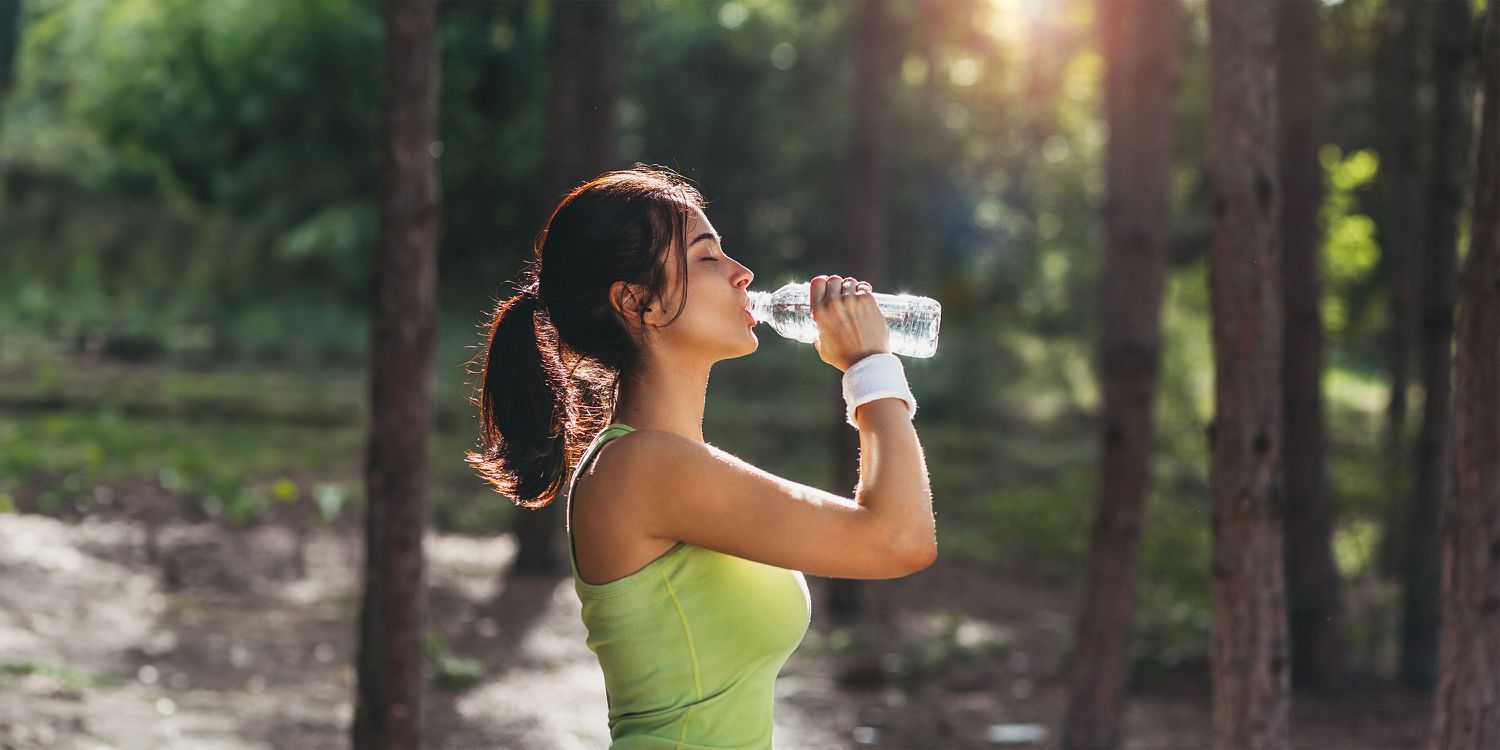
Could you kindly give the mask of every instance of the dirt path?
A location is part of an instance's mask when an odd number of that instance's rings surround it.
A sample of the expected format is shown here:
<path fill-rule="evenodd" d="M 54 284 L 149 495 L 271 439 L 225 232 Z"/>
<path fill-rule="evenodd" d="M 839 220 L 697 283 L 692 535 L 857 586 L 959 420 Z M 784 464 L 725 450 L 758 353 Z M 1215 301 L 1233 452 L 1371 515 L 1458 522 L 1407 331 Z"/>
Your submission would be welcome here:
<path fill-rule="evenodd" d="M 358 599 L 359 536 L 350 528 L 324 529 L 300 537 L 281 525 L 239 531 L 208 523 L 147 527 L 134 520 L 76 519 L 0 513 L 0 719 L 0 748 L 307 750 L 346 747 L 352 708 L 353 623 Z M 809 577 L 815 604 L 813 628 L 781 674 L 776 691 L 776 745 L 785 750 L 873 747 L 922 748 L 1036 747 L 1056 744 L 1049 732 L 1062 708 L 1061 660 L 1070 626 L 1070 593 L 1053 586 L 1017 582 L 977 564 L 946 560 L 914 577 L 866 585 L 867 621 L 847 628 L 829 622 L 820 609 L 828 581 Z M 597 663 L 587 648 L 571 579 L 501 581 L 514 551 L 510 537 L 484 539 L 434 534 L 428 537 L 432 624 L 451 654 L 479 662 L 481 678 L 465 688 L 430 687 L 426 701 L 428 747 L 580 750 L 607 747 L 606 704 Z M 1427 714 L 1420 698 L 1374 690 L 1337 701 L 1299 700 L 1294 713 L 1300 747 L 1417 747 Z M 1207 684 L 1189 676 L 1142 686 L 1128 716 L 1129 747 L 1200 747 L 1209 744 Z"/>

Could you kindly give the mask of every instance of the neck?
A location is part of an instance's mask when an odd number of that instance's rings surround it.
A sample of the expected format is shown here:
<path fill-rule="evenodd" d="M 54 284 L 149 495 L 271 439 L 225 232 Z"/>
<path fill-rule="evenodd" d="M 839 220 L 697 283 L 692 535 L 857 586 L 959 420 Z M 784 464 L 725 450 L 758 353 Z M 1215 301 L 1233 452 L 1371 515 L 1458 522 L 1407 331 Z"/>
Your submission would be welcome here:
<path fill-rule="evenodd" d="M 705 442 L 702 428 L 709 371 L 709 367 L 702 364 L 677 361 L 648 360 L 639 377 L 633 382 L 622 382 L 612 421 L 626 424 L 635 429 L 653 429 L 667 431 L 700 442 Z"/>

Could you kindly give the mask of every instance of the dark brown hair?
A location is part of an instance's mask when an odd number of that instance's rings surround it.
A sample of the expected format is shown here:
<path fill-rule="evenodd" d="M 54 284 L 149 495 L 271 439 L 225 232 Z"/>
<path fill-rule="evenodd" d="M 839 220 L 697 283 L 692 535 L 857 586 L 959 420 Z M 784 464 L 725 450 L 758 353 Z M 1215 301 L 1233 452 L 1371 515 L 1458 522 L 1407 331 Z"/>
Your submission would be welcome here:
<path fill-rule="evenodd" d="M 705 204 L 700 192 L 671 170 L 637 164 L 631 169 L 606 173 L 573 189 L 559 201 L 533 244 L 533 254 L 519 282 L 520 293 L 497 304 L 487 319 L 482 365 L 472 402 L 479 407 L 479 446 L 465 458 L 486 481 L 523 508 L 540 509 L 557 497 L 571 468 L 613 411 L 619 383 L 638 375 L 642 353 L 625 320 L 609 304 L 610 287 L 618 280 L 638 285 L 643 292 L 642 311 L 665 299 L 666 261 L 675 254 L 684 288 L 687 276 L 684 238 L 689 214 Z M 672 321 L 681 315 L 687 297 L 684 289 Z"/>

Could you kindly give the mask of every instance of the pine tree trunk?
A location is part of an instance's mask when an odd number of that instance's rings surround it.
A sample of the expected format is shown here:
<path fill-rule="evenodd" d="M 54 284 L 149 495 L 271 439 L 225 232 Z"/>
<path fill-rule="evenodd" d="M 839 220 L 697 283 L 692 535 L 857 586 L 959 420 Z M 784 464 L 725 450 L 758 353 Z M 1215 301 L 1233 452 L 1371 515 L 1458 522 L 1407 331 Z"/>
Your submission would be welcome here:
<path fill-rule="evenodd" d="M 1320 298 L 1319 248 L 1322 235 L 1318 215 L 1322 200 L 1322 169 L 1318 159 L 1323 119 L 1322 103 L 1320 17 L 1318 0 L 1289 0 L 1278 4 L 1278 85 L 1281 128 L 1281 171 L 1284 197 L 1282 219 L 1283 245 L 1282 274 L 1285 322 L 1283 371 L 1285 526 L 1287 590 L 1293 677 L 1298 683 L 1321 689 L 1335 688 L 1342 682 L 1345 656 L 1341 583 L 1330 546 L 1333 516 L 1325 474 L 1325 427 L 1321 385 L 1324 359 Z"/>
<path fill-rule="evenodd" d="M 1453 425 L 1453 495 L 1442 524 L 1442 621 L 1439 671 L 1434 696 L 1434 725 L 1429 748 L 1500 748 L 1500 9 L 1492 2 L 1482 23 L 1482 54 L 1479 95 L 1480 124 L 1475 148 L 1470 211 L 1470 245 L 1460 285 L 1457 345 L 1457 379 Z"/>
<path fill-rule="evenodd" d="M 1429 691 L 1435 679 L 1440 609 L 1440 515 L 1449 477 L 1451 368 L 1458 226 L 1463 201 L 1469 142 L 1468 109 L 1463 92 L 1467 89 L 1471 25 L 1470 11 L 1466 0 L 1447 0 L 1422 6 L 1431 17 L 1432 47 L 1433 109 L 1431 113 L 1431 166 L 1427 175 L 1425 241 L 1420 258 L 1422 291 L 1420 327 L 1421 373 L 1425 394 L 1423 423 L 1415 457 L 1416 483 L 1408 504 L 1405 528 L 1407 536 L 1403 568 L 1403 601 L 1400 678 L 1403 685 Z"/>
<path fill-rule="evenodd" d="M 1209 433 L 1213 542 L 1211 576 L 1213 611 L 1212 672 L 1215 744 L 1222 748 L 1284 748 L 1289 746 L 1289 676 L 1280 503 L 1282 420 L 1281 368 L 1283 326 L 1279 241 L 1282 199 L 1279 166 L 1274 4 L 1260 0 L 1208 3 L 1210 38 L 1210 212 L 1213 228 L 1209 273 L 1215 369 L 1215 417 Z"/>
<path fill-rule="evenodd" d="M 1171 223 L 1170 184 L 1183 10 L 1177 1 L 1137 0 L 1122 3 L 1104 0 L 1095 4 L 1106 69 L 1104 105 L 1110 132 L 1106 155 L 1105 255 L 1101 282 L 1102 300 L 1097 360 L 1103 396 L 1099 443 L 1099 480 L 1088 570 L 1077 628 L 1078 649 L 1061 745 L 1076 748 L 1104 748 L 1120 746 L 1124 696 L 1130 668 L 1128 655 L 1139 542 L 1150 473 L 1155 400 L 1161 356 L 1160 314 Z"/>
<path fill-rule="evenodd" d="M 555 201 L 578 184 L 616 166 L 615 115 L 617 95 L 616 58 L 618 7 L 614 0 L 594 2 L 566 2 L 550 4 L 549 63 L 552 77 L 548 98 L 549 129 L 542 190 L 548 210 Z M 515 509 L 512 527 L 518 543 L 517 558 L 511 572 L 515 575 L 549 577 L 561 574 L 568 568 L 563 503 L 555 502 L 537 510 Z"/>
<path fill-rule="evenodd" d="M 1393 576 L 1402 568 L 1406 545 L 1405 518 L 1408 457 L 1406 435 L 1408 389 L 1415 314 L 1415 273 L 1416 244 L 1422 233 L 1422 191 L 1418 125 L 1423 121 L 1418 93 L 1421 76 L 1419 57 L 1410 47 L 1420 35 L 1420 8 L 1413 2 L 1389 2 L 1382 6 L 1382 30 L 1378 63 L 1379 116 L 1387 138 L 1382 145 L 1379 175 L 1381 215 L 1379 226 L 1382 277 L 1389 294 L 1387 345 L 1390 393 L 1383 442 L 1384 486 L 1391 491 L 1379 554 L 1381 570 Z"/>
<path fill-rule="evenodd" d="M 875 2 L 858 5 L 855 20 L 857 63 L 853 105 L 855 114 L 853 140 L 847 168 L 847 234 L 842 248 L 839 274 L 869 281 L 876 290 L 885 290 L 880 267 L 884 257 L 885 172 L 887 140 L 885 119 L 886 89 L 890 80 L 886 8 L 883 3 Z M 832 428 L 833 463 L 839 492 L 852 491 L 858 481 L 859 437 L 840 417 Z M 862 583 L 848 579 L 831 580 L 826 603 L 832 616 L 845 621 L 860 615 Z M 841 381 L 830 390 L 839 416 L 844 413 Z"/>
<path fill-rule="evenodd" d="M 386 0 L 385 72 L 382 105 L 382 172 L 371 347 L 371 390 L 372 422 L 366 457 L 367 523 L 363 597 L 359 620 L 358 691 L 352 742 L 356 750 L 406 750 L 420 747 L 426 603 L 424 590 L 422 542 L 426 510 L 425 490 L 430 412 L 429 394 L 436 338 L 436 255 L 441 230 L 440 197 L 430 146 L 435 134 L 438 63 L 436 29 L 437 4 Z"/>

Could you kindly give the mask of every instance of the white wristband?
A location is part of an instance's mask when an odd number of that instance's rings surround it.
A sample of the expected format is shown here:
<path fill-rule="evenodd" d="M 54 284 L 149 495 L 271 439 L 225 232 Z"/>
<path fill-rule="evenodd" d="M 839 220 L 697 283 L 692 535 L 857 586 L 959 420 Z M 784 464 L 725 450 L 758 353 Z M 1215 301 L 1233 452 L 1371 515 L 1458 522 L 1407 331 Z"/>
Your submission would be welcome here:
<path fill-rule="evenodd" d="M 846 420 L 851 426 L 858 427 L 854 420 L 855 408 L 868 402 L 884 398 L 899 398 L 906 402 L 910 418 L 914 418 L 917 406 L 906 380 L 903 367 L 896 355 L 885 352 L 870 355 L 851 366 L 843 375 L 842 390 L 846 406 Z"/>

